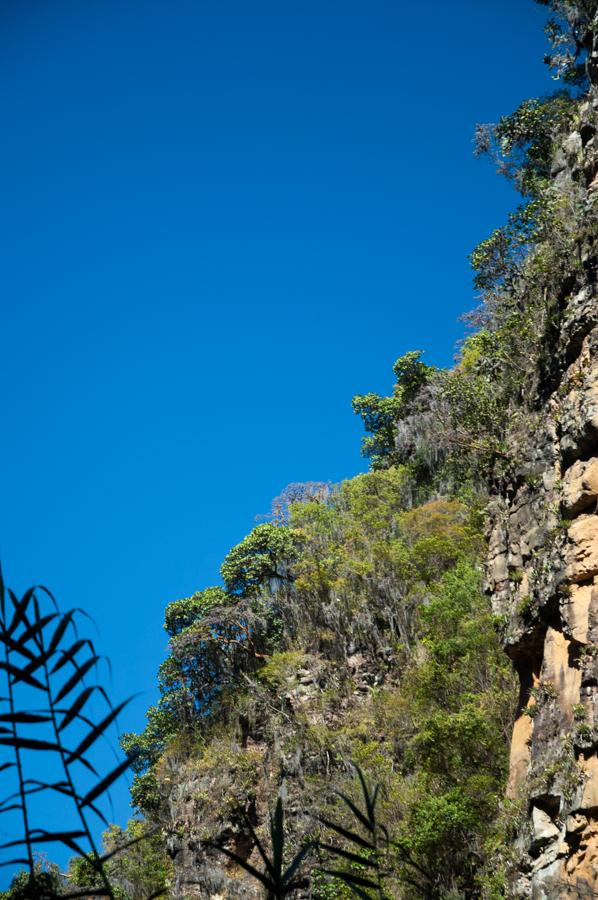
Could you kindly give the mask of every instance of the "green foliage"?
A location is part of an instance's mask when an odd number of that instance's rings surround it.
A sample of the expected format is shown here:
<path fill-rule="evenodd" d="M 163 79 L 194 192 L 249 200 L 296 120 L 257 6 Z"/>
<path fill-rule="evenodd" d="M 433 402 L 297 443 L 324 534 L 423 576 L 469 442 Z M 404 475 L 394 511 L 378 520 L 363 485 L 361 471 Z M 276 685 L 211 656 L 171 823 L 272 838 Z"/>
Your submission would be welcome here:
<path fill-rule="evenodd" d="M 592 70 L 592 60 L 588 57 L 592 44 L 592 28 L 598 7 L 596 0 L 534 0 L 540 5 L 548 7 L 554 12 L 556 17 L 549 20 L 545 30 L 553 51 L 545 57 L 545 62 L 555 71 L 555 77 L 560 78 L 566 83 L 582 88 L 588 88 L 588 78 L 596 74 Z"/>
<path fill-rule="evenodd" d="M 493 621 L 481 589 L 481 572 L 470 563 L 461 562 L 445 574 L 433 589 L 430 601 L 421 612 L 422 642 L 426 654 L 407 673 L 405 710 L 412 717 L 411 736 L 407 743 L 405 757 L 413 779 L 411 796 L 406 799 L 400 842 L 425 871 L 434 874 L 432 882 L 439 891 L 441 885 L 452 884 L 461 891 L 474 891 L 478 856 L 499 808 L 507 767 L 507 744 L 506 740 L 515 697 L 514 681 L 509 666 L 495 638 Z"/>
<path fill-rule="evenodd" d="M 373 469 L 380 469 L 399 464 L 404 461 L 396 446 L 396 430 L 398 421 L 412 415 L 416 408 L 418 396 L 422 388 L 428 381 L 434 369 L 421 361 L 422 351 L 411 351 L 398 359 L 393 366 L 396 381 L 392 397 L 383 397 L 374 393 L 354 397 L 352 403 L 354 412 L 361 416 L 365 429 L 369 436 L 364 439 L 362 447 L 363 455 L 369 457 Z"/>
<path fill-rule="evenodd" d="M 133 733 L 126 733 L 121 736 L 121 747 L 131 760 L 131 767 L 134 772 L 140 773 L 159 758 L 160 754 L 164 751 L 168 737 L 173 735 L 177 728 L 177 723 L 172 710 L 166 703 L 150 707 L 146 715 L 147 725 L 142 735 L 137 735 Z"/>
<path fill-rule="evenodd" d="M 393 366 L 393 372 L 396 378 L 396 386 L 395 395 L 405 407 L 411 404 L 417 397 L 422 387 L 428 381 L 430 374 L 434 369 L 421 361 L 422 351 L 418 350 L 409 352 L 396 360 Z"/>
<path fill-rule="evenodd" d="M 164 627 L 170 637 L 174 637 L 197 622 L 217 607 L 226 603 L 228 599 L 227 595 L 223 588 L 218 586 L 207 588 L 194 594 L 190 597 L 171 602 L 166 608 Z"/>
<path fill-rule="evenodd" d="M 320 823 L 331 832 L 336 840 L 341 839 L 343 844 L 319 841 L 319 849 L 328 853 L 337 864 L 344 865 L 341 869 L 321 869 L 325 874 L 348 885 L 355 895 L 367 900 L 373 896 L 382 899 L 386 896 L 384 888 L 384 880 L 388 872 L 388 857 L 390 849 L 390 840 L 388 830 L 379 820 L 377 808 L 380 784 L 371 789 L 360 767 L 355 765 L 362 793 L 361 805 L 356 804 L 352 799 L 342 792 L 337 792 L 353 819 L 353 829 L 346 828 L 341 824 L 324 816 L 319 817 Z"/>
<path fill-rule="evenodd" d="M 490 237 L 481 242 L 473 251 L 470 258 L 475 273 L 474 282 L 476 288 L 481 291 L 507 286 L 511 287 L 520 274 L 522 265 L 526 258 L 530 245 L 538 235 L 538 224 L 542 210 L 540 202 L 536 200 L 519 207 L 514 213 L 509 214 L 507 224 L 495 230 Z M 479 347 L 486 354 L 495 350 L 489 343 L 490 334 L 485 332 L 486 347 Z"/>
<path fill-rule="evenodd" d="M 379 469 L 392 465 L 395 461 L 396 424 L 400 415 L 400 403 L 395 396 L 384 397 L 372 392 L 367 394 L 354 397 L 352 402 L 354 412 L 361 416 L 368 436 L 362 441 L 362 454 L 370 459 L 372 468 Z"/>
<path fill-rule="evenodd" d="M 461 788 L 455 788 L 445 793 L 426 792 L 417 808 L 411 809 L 406 821 L 405 836 L 402 841 L 402 847 L 416 858 L 426 858 L 430 866 L 425 872 L 427 877 L 421 880 L 419 889 L 422 896 L 439 898 L 445 895 L 446 885 L 455 886 L 457 896 L 471 896 L 475 886 L 475 861 L 467 858 L 467 843 L 472 834 L 476 835 L 483 825 L 486 814 L 495 812 L 477 798 L 466 795 Z"/>
<path fill-rule="evenodd" d="M 585 261 L 579 249 L 595 228 L 581 177 L 550 178 L 555 156 L 580 109 L 579 94 L 560 91 L 548 97 L 528 100 L 495 125 L 478 128 L 477 151 L 491 155 L 525 200 L 471 255 L 481 307 L 468 317 L 472 329 L 453 368 L 442 371 L 423 363 L 421 350 L 404 354 L 394 365 L 395 384 L 389 397 L 370 392 L 352 400 L 367 433 L 362 447 L 372 470 L 336 486 L 319 483 L 289 485 L 273 503 L 270 517 L 227 553 L 221 568 L 223 586 L 210 587 L 168 605 L 164 616 L 170 651 L 159 672 L 160 701 L 149 710 L 144 732 L 122 736 L 122 745 L 135 772 L 132 799 L 148 818 L 107 832 L 102 853 L 93 846 L 85 816 L 81 827 L 92 848 L 71 863 L 70 882 L 126 900 L 140 900 L 156 887 L 168 890 L 171 874 L 156 824 L 172 822 L 173 774 L 193 787 L 185 803 L 199 821 L 179 821 L 180 838 L 216 849 L 259 882 L 270 898 L 309 888 L 319 900 L 346 900 L 346 896 L 416 898 L 504 896 L 510 843 L 524 813 L 502 803 L 515 694 L 514 678 L 494 632 L 497 624 L 482 588 L 484 507 L 489 482 L 512 478 L 515 428 L 535 428 L 529 402 L 550 385 L 553 348 L 566 293 L 576 290 Z M 38 688 L 43 656 L 74 660 L 74 681 L 96 653 L 89 643 L 63 648 L 70 615 L 43 620 L 32 593 L 22 599 L 2 594 L 2 633 L 13 733 L 0 741 L 15 749 L 19 779 L 18 806 L 26 814 L 28 782 L 21 774 L 19 753 L 29 720 L 20 719 L 10 691 L 23 681 L 51 696 L 48 671 Z M 597 0 L 538 0 L 555 13 L 546 30 L 554 48 L 547 61 L 571 87 L 598 81 L 590 51 Z M 532 776 L 535 787 L 548 790 L 557 784 L 571 797 L 581 778 L 573 749 L 593 744 L 594 735 L 581 706 L 574 708 L 575 726 L 554 765 Z M 24 822 L 30 874 L 18 877 L 9 895 L 16 900 L 24 891 L 55 891 L 54 873 L 43 873 L 34 865 L 32 832 Z M 531 694 L 527 715 L 541 714 L 557 693 L 546 681 Z M 80 797 L 71 782 L 67 794 L 77 807 L 91 807 L 96 795 Z M 96 740 L 113 715 L 112 709 L 86 739 Z M 346 780 L 348 760 L 357 763 L 357 785 Z M 67 832 L 64 842 L 78 850 L 80 833 Z M 529 616 L 533 601 L 523 596 L 517 611 Z M 58 715 L 83 719 L 75 703 Z M 318 848 L 313 842 L 315 821 L 323 828 Z M 511 582 L 518 584 L 522 573 L 511 570 Z M 263 814 L 278 796 L 272 816 Z M 85 759 L 85 741 L 75 752 Z"/>
<path fill-rule="evenodd" d="M 103 833 L 103 855 L 107 857 L 106 870 L 117 900 L 143 900 L 153 896 L 167 894 L 172 880 L 172 862 L 166 852 L 162 835 L 158 829 L 150 829 L 146 821 L 139 819 L 130 819 L 125 830 L 113 824 Z M 78 888 L 96 890 L 101 887 L 98 881 L 97 873 L 85 858 L 77 857 L 70 860 L 67 876 L 71 891 Z"/>
<path fill-rule="evenodd" d="M 292 580 L 291 564 L 297 555 L 299 535 L 288 526 L 265 523 L 258 526 L 239 544 L 228 553 L 221 567 L 225 587 L 211 587 L 168 605 L 165 616 L 165 628 L 170 636 L 170 654 L 159 669 L 161 697 L 158 704 L 149 710 L 144 733 L 123 735 L 121 743 L 127 753 L 135 758 L 133 794 L 136 802 L 145 813 L 155 812 L 159 804 L 157 785 L 151 769 L 166 749 L 170 740 L 183 730 L 193 728 L 199 717 L 215 720 L 225 707 L 223 701 L 233 689 L 238 689 L 244 675 L 254 671 L 277 645 L 280 639 L 280 617 L 275 595 L 280 586 Z"/>
<path fill-rule="evenodd" d="M 51 864 L 47 864 L 41 860 L 35 859 L 33 877 L 30 872 L 23 870 L 17 873 L 12 879 L 8 890 L 0 892 L 0 900 L 52 900 L 65 892 L 65 879 L 61 876 L 58 866 Z"/>
<path fill-rule="evenodd" d="M 277 691 L 283 689 L 294 677 L 297 671 L 306 660 L 304 652 L 293 650 L 276 652 L 269 657 L 259 671 L 258 676 L 259 680 L 268 685 L 269 688 Z"/>
<path fill-rule="evenodd" d="M 146 815 L 156 815 L 160 805 L 160 797 L 154 767 L 173 739 L 183 731 L 192 731 L 200 720 L 216 722 L 227 715 L 227 702 L 231 693 L 246 687 L 245 678 L 258 669 L 280 643 L 281 619 L 277 594 L 281 586 L 292 582 L 291 562 L 297 558 L 300 534 L 288 526 L 265 523 L 258 526 L 226 556 L 221 571 L 226 587 L 212 587 L 196 593 L 192 597 L 170 603 L 166 610 L 165 627 L 170 636 L 170 654 L 159 669 L 160 701 L 148 711 L 146 729 L 140 734 L 125 734 L 121 740 L 122 747 L 134 760 L 133 767 L 136 774 L 132 790 L 134 801 Z"/>
<path fill-rule="evenodd" d="M 558 91 L 546 97 L 525 100 L 514 112 L 501 118 L 496 126 L 479 126 L 476 135 L 476 149 L 478 153 L 491 153 L 498 165 L 499 171 L 514 182 L 519 191 L 525 196 L 538 198 L 547 185 L 555 137 L 564 131 L 570 121 L 573 105 L 568 91 Z M 509 221 L 513 238 L 521 232 L 529 234 L 534 218 L 533 212 L 524 207 Z"/>
<path fill-rule="evenodd" d="M 275 585 L 290 578 L 289 568 L 297 550 L 297 538 L 292 530 L 284 526 L 279 527 L 271 523 L 264 523 L 255 527 L 245 539 L 229 551 L 222 564 L 221 569 L 222 578 L 229 593 L 245 597 L 254 595 L 262 589 Z"/>
<path fill-rule="evenodd" d="M 163 697 L 144 734 L 127 738 L 149 771 L 136 779 L 134 791 L 148 814 L 159 819 L 161 771 L 185 770 L 199 787 L 195 802 L 206 838 L 231 821 L 247 833 L 243 817 L 234 810 L 259 802 L 261 752 L 235 743 L 252 735 L 286 770 L 295 756 L 302 760 L 302 777 L 314 791 L 287 783 L 297 803 L 351 830 L 350 820 L 330 815 L 330 787 L 343 784 L 336 760 L 355 759 L 367 779 L 385 786 L 377 802 L 378 821 L 388 829 L 393 851 L 384 863 L 386 891 L 401 897 L 405 886 L 429 897 L 446 882 L 472 887 L 479 867 L 475 861 L 496 811 L 505 772 L 506 740 L 513 702 L 508 661 L 502 656 L 484 595 L 477 561 L 484 550 L 477 507 L 443 496 L 410 508 L 411 474 L 408 467 L 389 467 L 355 477 L 327 493 L 290 504 L 283 536 L 293 535 L 292 574 L 281 583 L 261 581 L 261 593 L 248 596 L 226 594 L 225 603 L 177 631 L 171 640 L 173 680 L 184 656 L 194 671 L 187 672 L 183 694 L 208 666 L 222 689 L 201 705 L 191 704 L 187 720 L 175 709 L 170 719 L 173 684 L 163 678 Z M 367 690 L 360 705 L 351 701 L 356 685 L 347 669 L 347 647 L 353 644 L 386 687 Z M 246 640 L 246 652 L 232 656 L 222 626 L 226 616 L 250 616 L 252 607 L 262 607 Z M 413 826 L 419 808 L 431 796 L 445 799 L 434 811 L 435 832 Z M 337 877 L 329 882 L 316 875 L 317 896 L 343 897 L 350 884 Z M 287 825 L 294 852 L 310 839 L 292 818 Z M 276 644 L 268 643 L 268 616 L 276 615 L 281 627 Z M 257 641 L 263 656 L 251 657 L 247 640 Z M 441 833 L 448 841 L 435 876 Z M 359 878 L 373 872 L 366 856 Z M 352 852 L 337 835 L 333 845 Z M 334 761 L 328 779 L 322 773 Z"/>
<path fill-rule="evenodd" d="M 470 488 L 481 490 L 496 460 L 505 456 L 504 439 L 509 416 L 509 401 L 519 385 L 521 363 L 513 352 L 512 332 L 517 326 L 510 319 L 502 331 L 481 330 L 464 342 L 462 362 L 451 370 L 437 370 L 429 367 L 410 383 L 406 401 L 402 399 L 401 381 L 396 383 L 392 397 L 380 398 L 376 394 L 354 400 L 355 409 L 362 413 L 366 429 L 372 435 L 365 439 L 365 453 L 370 456 L 374 471 L 394 466 L 409 474 L 411 498 L 420 501 L 436 492 L 448 493 Z M 524 341 L 528 332 L 518 314 L 519 342 Z M 503 377 L 507 369 L 517 371 L 516 385 Z M 393 414 L 383 418 L 369 414 L 382 409 Z"/>
<path fill-rule="evenodd" d="M 573 181 L 555 182 L 551 175 L 552 162 L 577 113 L 579 100 L 562 89 L 546 97 L 526 100 L 511 114 L 502 118 L 497 125 L 479 126 L 476 135 L 477 152 L 491 155 L 500 171 L 512 181 L 527 200 L 508 216 L 507 221 L 476 247 L 471 255 L 475 286 L 480 292 L 482 305 L 469 319 L 479 333 L 475 338 L 475 353 L 466 355 L 459 380 L 464 393 L 479 402 L 480 418 L 472 448 L 477 449 L 483 471 L 496 472 L 496 461 L 509 465 L 503 438 L 520 412 L 522 398 L 534 390 L 533 385 L 553 363 L 545 348 L 550 346 L 559 311 L 553 286 L 569 276 L 578 259 L 576 249 L 588 227 L 580 187 Z M 451 427 L 457 431 L 466 429 L 462 404 L 452 404 L 454 414 Z M 469 399 L 464 408 L 476 409 Z"/>
<path fill-rule="evenodd" d="M 579 184 L 550 178 L 554 157 L 578 111 L 578 96 L 563 91 L 524 103 L 495 126 L 478 129 L 478 152 L 489 153 L 525 200 L 471 255 L 482 306 L 468 317 L 472 329 L 453 368 L 442 371 L 424 363 L 419 350 L 404 355 L 394 365 L 395 383 L 389 397 L 371 393 L 353 398 L 353 409 L 363 419 L 371 471 L 339 485 L 293 485 L 274 502 L 271 522 L 257 527 L 225 557 L 221 571 L 225 587 L 208 589 L 167 608 L 170 655 L 160 672 L 162 697 L 143 735 L 126 739 L 140 759 L 134 797 L 157 818 L 160 814 L 161 764 L 183 757 L 195 772 L 211 773 L 216 812 L 210 819 L 207 789 L 198 801 L 208 835 L 229 821 L 257 846 L 259 822 L 248 831 L 224 800 L 245 798 L 259 818 L 259 801 L 285 785 L 295 810 L 308 808 L 334 832 L 327 852 L 342 856 L 356 879 L 312 873 L 315 897 L 345 897 L 348 890 L 398 897 L 499 896 L 504 880 L 507 830 L 499 826 L 516 689 L 509 663 L 501 651 L 482 582 L 484 507 L 489 482 L 510 475 L 516 463 L 511 435 L 521 426 L 522 409 L 550 377 L 549 347 L 559 325 L 562 303 L 554 284 L 572 285 L 581 266 L 578 246 L 590 229 Z M 366 795 L 357 798 L 342 789 L 349 758 L 361 766 L 362 785 L 379 784 L 375 818 L 388 836 L 384 851 L 361 844 L 356 851 L 351 834 L 370 841 Z M 588 11 L 583 5 L 550 0 L 561 21 L 560 41 L 565 34 L 583 37 Z M 287 838 L 294 851 L 310 838 L 296 816 L 287 820 Z M 561 70 L 571 82 L 588 52 L 579 47 Z M 268 754 L 268 776 L 256 776 L 254 744 Z M 529 409 L 526 428 L 535 427 Z M 530 612 L 524 597 L 520 612 Z"/>

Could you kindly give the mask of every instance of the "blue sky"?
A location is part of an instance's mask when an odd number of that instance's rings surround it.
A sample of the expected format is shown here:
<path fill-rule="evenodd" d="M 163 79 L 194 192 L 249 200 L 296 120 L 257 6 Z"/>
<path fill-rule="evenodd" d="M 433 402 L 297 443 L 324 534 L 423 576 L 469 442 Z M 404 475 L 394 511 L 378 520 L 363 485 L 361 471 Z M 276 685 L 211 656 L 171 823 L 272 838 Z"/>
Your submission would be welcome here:
<path fill-rule="evenodd" d="M 156 697 L 155 672 L 164 654 L 163 609 L 167 603 L 217 581 L 220 561 L 289 481 L 340 480 L 366 468 L 359 454 L 360 426 L 350 409 L 352 394 L 391 388 L 391 363 L 408 349 L 423 348 L 428 362 L 449 366 L 463 328 L 457 317 L 474 304 L 467 253 L 501 221 L 517 199 L 488 163 L 472 157 L 475 122 L 495 121 L 524 98 L 553 88 L 543 63 L 542 10 L 529 0 L 428 0 L 425 6 L 373 0 L 278 2 L 271 0 L 3 0 L 0 11 L 0 184 L 0 257 L 2 296 L 2 410 L 0 550 L 7 580 L 20 590 L 37 581 L 51 586 L 63 607 L 84 606 L 99 623 L 98 647 L 112 659 L 114 697 L 143 692 L 123 718 L 125 729 L 141 729 L 144 710 Z M 116 816 L 123 820 L 128 810 L 125 786 L 116 797 Z"/>

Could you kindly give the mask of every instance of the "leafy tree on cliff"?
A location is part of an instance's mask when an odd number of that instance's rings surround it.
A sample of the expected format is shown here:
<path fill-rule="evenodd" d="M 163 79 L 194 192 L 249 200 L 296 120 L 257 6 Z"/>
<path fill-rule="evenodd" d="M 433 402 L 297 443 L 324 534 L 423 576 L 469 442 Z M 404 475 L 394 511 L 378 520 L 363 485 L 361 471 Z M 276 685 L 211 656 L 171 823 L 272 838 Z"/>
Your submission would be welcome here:
<path fill-rule="evenodd" d="M 277 526 L 272 523 L 264 523 L 255 527 L 245 539 L 229 551 L 221 565 L 221 574 L 229 594 L 248 597 L 256 595 L 261 589 L 275 585 L 291 578 L 290 571 L 290 564 L 297 551 L 297 535 L 286 526 Z"/>
<path fill-rule="evenodd" d="M 396 445 L 396 430 L 398 421 L 411 415 L 416 411 L 419 392 L 427 382 L 434 369 L 421 361 L 422 351 L 411 351 L 398 359 L 392 368 L 397 380 L 391 397 L 385 397 L 372 393 L 353 397 L 352 403 L 354 411 L 361 416 L 368 436 L 363 440 L 362 449 L 363 455 L 369 457 L 373 469 L 380 469 L 399 464 L 405 460 Z"/>
<path fill-rule="evenodd" d="M 595 77 L 596 58 L 591 56 L 594 49 L 596 18 L 598 7 L 596 0 L 534 0 L 540 5 L 549 7 L 557 16 L 547 22 L 546 33 L 552 46 L 552 52 L 545 57 L 545 61 L 554 69 L 556 77 L 561 78 L 567 83 L 584 88 L 587 87 L 588 76 Z"/>

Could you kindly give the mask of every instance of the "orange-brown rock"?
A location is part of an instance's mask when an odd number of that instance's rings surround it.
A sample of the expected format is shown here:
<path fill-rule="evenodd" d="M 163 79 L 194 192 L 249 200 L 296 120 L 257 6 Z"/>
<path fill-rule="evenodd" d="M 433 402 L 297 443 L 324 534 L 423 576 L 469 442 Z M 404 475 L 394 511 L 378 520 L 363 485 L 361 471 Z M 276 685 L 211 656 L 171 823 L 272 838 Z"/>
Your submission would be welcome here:
<path fill-rule="evenodd" d="M 587 515 L 576 519 L 568 529 L 568 545 L 566 553 L 566 579 L 571 582 L 579 582 L 588 580 L 598 574 L 598 515 Z"/>
<path fill-rule="evenodd" d="M 563 480 L 563 511 L 567 517 L 575 516 L 598 502 L 598 457 L 587 461 L 576 461 L 567 471 Z"/>

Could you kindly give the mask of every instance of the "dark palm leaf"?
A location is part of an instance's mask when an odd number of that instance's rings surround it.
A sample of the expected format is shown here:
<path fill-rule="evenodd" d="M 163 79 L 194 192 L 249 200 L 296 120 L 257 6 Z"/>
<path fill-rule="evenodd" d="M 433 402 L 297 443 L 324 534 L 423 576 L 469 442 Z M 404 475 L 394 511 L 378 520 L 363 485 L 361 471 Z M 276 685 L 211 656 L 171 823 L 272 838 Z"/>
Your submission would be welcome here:
<path fill-rule="evenodd" d="M 360 811 L 356 805 L 351 800 L 351 799 L 341 792 L 337 792 L 338 796 L 344 801 L 355 817 L 361 824 L 364 828 L 374 834 L 376 829 L 376 824 L 375 817 L 372 821 L 368 808 L 368 814 L 366 815 Z"/>
<path fill-rule="evenodd" d="M 367 868 L 376 868 L 376 861 L 362 856 L 347 849 L 330 844 L 320 842 L 318 847 L 322 850 L 343 858 L 357 865 Z"/>
<path fill-rule="evenodd" d="M 353 849 L 328 843 L 321 843 L 320 847 L 333 857 L 339 858 L 352 864 L 353 868 L 339 870 L 321 869 L 324 873 L 339 879 L 349 886 L 357 896 L 371 900 L 371 895 L 365 891 L 374 891 L 380 899 L 384 896 L 382 887 L 383 871 L 381 863 L 383 857 L 380 845 L 380 838 L 384 838 L 384 845 L 387 849 L 389 842 L 388 832 L 384 825 L 378 821 L 376 808 L 381 786 L 376 785 L 371 792 L 360 766 L 354 765 L 361 789 L 362 797 L 362 809 L 344 793 L 336 792 L 358 824 L 365 832 L 365 836 L 327 818 L 319 817 L 319 822 L 345 840 Z M 365 855 L 358 851 L 368 851 Z"/>
<path fill-rule="evenodd" d="M 89 699 L 95 691 L 102 690 L 96 685 L 84 688 L 68 710 L 62 710 L 56 709 L 57 713 L 63 714 L 63 719 L 59 726 L 58 730 L 62 731 L 79 716 L 79 714 Z"/>
<path fill-rule="evenodd" d="M 237 864 L 258 881 L 270 892 L 276 889 L 276 884 L 269 876 L 261 872 L 246 860 L 237 854 L 225 847 L 217 845 L 212 845 L 216 849 L 225 855 Z"/>
<path fill-rule="evenodd" d="M 93 655 L 80 666 L 60 689 L 55 699 L 55 703 L 59 703 L 63 699 L 81 682 L 87 673 L 96 665 L 100 658 L 99 656 Z"/>
<path fill-rule="evenodd" d="M 27 590 L 20 601 L 11 589 L 6 590 L 13 605 L 14 613 L 13 618 L 10 625 L 6 626 L 6 622 L 3 616 L 2 630 L 6 630 L 9 636 L 15 633 L 20 624 L 27 623 L 26 612 L 28 606 L 32 599 L 36 589 L 34 587 Z"/>
<path fill-rule="evenodd" d="M 92 789 L 84 796 L 82 803 L 83 807 L 88 806 L 101 795 L 105 793 L 118 778 L 128 770 L 135 760 L 136 757 L 132 754 L 109 773 Z"/>
<path fill-rule="evenodd" d="M 94 726 L 73 752 L 68 756 L 67 765 L 69 765 L 82 757 L 85 752 L 92 746 L 95 741 L 103 735 L 122 710 L 128 705 L 131 699 L 127 699 L 109 712 L 98 724 Z"/>
<path fill-rule="evenodd" d="M 344 881 L 358 897 L 362 898 L 362 900 L 371 900 L 370 894 L 368 894 L 354 883 L 349 881 L 347 873 L 340 871 L 323 869 L 322 871 L 326 874 Z M 377 884 L 373 886 L 377 889 Z"/>
<path fill-rule="evenodd" d="M 53 675 L 70 662 L 74 664 L 75 657 L 84 647 L 89 646 L 93 656 L 94 652 L 92 642 L 86 639 L 79 639 L 66 650 L 60 650 L 60 657 L 52 669 L 51 674 Z"/>
<path fill-rule="evenodd" d="M 267 853 L 247 816 L 243 812 L 243 817 L 256 847 L 264 862 L 266 872 L 261 872 L 245 859 L 227 848 L 214 844 L 209 845 L 228 857 L 264 886 L 269 897 L 278 898 L 285 897 L 298 888 L 307 884 L 307 879 L 296 879 L 295 876 L 308 854 L 317 846 L 317 842 L 311 841 L 300 848 L 288 866 L 284 868 L 284 809 L 282 798 L 278 797 L 274 812 L 270 816 L 270 833 L 272 848 L 272 857 Z"/>
<path fill-rule="evenodd" d="M 90 752 L 99 739 L 104 738 L 128 701 L 113 707 L 106 692 L 99 684 L 85 685 L 100 659 L 91 640 L 77 637 L 76 610 L 61 613 L 51 593 L 45 589 L 29 589 L 20 599 L 5 585 L 0 570 L 0 677 L 4 678 L 7 688 L 0 700 L 0 747 L 7 747 L 15 756 L 0 765 L 0 772 L 12 772 L 16 789 L 0 800 L 0 813 L 18 810 L 22 816 L 22 836 L 4 843 L 0 848 L 23 847 L 27 854 L 11 863 L 28 867 L 32 896 L 36 891 L 34 849 L 49 843 L 61 844 L 87 860 L 97 873 L 99 880 L 97 887 L 83 893 L 114 898 L 87 816 L 94 815 L 107 825 L 107 820 L 97 802 L 134 761 L 134 757 L 127 758 L 105 775 L 98 774 Z M 60 795 L 73 812 L 73 827 L 64 825 L 56 829 L 34 827 L 35 809 L 28 801 L 47 792 Z M 35 765 L 35 755 L 28 751 L 55 756 L 64 773 L 53 781 L 46 781 L 28 770 Z M 85 792 L 78 789 L 72 771 L 77 762 L 96 778 L 95 784 Z M 98 720 L 81 712 L 94 694 L 101 698 L 108 710 Z M 64 746 L 62 732 L 72 725 L 70 747 Z M 75 639 L 70 643 L 66 639 L 72 629 Z M 46 609 L 40 601 L 45 596 Z M 37 703 L 30 702 L 37 695 Z"/>
<path fill-rule="evenodd" d="M 321 816 L 317 820 L 326 827 L 334 831 L 342 837 L 349 841 L 362 847 L 368 850 L 375 850 L 375 846 L 372 842 L 355 832 L 353 832 L 345 828 L 338 823 Z"/>
<path fill-rule="evenodd" d="M 283 874 L 282 880 L 283 884 L 289 886 L 293 884 L 293 877 L 298 870 L 304 860 L 311 851 L 315 849 L 318 845 L 316 841 L 310 841 L 299 850 L 290 864 Z"/>

